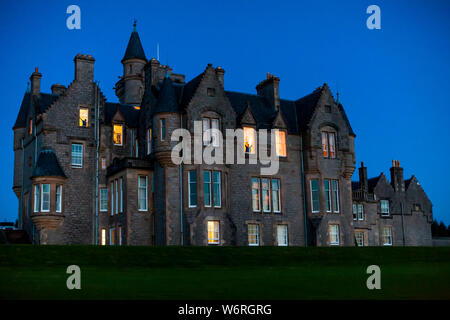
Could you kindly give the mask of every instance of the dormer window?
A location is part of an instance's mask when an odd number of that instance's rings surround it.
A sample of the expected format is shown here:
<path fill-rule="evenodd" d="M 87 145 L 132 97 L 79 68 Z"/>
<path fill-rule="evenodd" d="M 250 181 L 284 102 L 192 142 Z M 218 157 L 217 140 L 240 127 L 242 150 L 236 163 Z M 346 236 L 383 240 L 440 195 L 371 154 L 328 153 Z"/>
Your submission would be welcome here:
<path fill-rule="evenodd" d="M 336 147 L 335 133 L 333 132 L 322 132 L 322 149 L 324 158 L 336 158 Z"/>
<path fill-rule="evenodd" d="M 276 152 L 277 156 L 281 157 L 285 157 L 287 156 L 286 139 L 286 131 L 280 130 L 277 129 L 275 132 Z"/>
<path fill-rule="evenodd" d="M 245 153 L 250 154 L 255 154 L 256 150 L 255 151 L 256 141 L 256 132 L 254 128 L 250 127 L 245 127 L 243 128 L 244 134 L 244 149 Z"/>
<path fill-rule="evenodd" d="M 215 95 L 215 88 L 207 88 L 207 93 L 208 97 L 214 97 Z"/>
<path fill-rule="evenodd" d="M 79 126 L 82 127 L 88 127 L 88 116 L 89 112 L 88 108 L 82 107 L 80 107 L 79 112 Z"/>
<path fill-rule="evenodd" d="M 123 125 L 119 124 L 114 124 L 113 127 L 113 141 L 114 145 L 122 146 L 123 144 Z"/>

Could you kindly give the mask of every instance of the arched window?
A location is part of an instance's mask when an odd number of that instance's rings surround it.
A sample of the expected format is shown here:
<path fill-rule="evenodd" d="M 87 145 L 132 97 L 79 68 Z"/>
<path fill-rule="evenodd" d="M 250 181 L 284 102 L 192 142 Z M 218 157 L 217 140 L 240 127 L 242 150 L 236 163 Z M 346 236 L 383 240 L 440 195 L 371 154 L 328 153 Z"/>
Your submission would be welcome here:
<path fill-rule="evenodd" d="M 321 133 L 321 140 L 323 157 L 332 159 L 336 158 L 337 151 L 336 148 L 336 139 L 337 135 L 335 130 L 333 128 L 329 127 L 323 127 Z"/>

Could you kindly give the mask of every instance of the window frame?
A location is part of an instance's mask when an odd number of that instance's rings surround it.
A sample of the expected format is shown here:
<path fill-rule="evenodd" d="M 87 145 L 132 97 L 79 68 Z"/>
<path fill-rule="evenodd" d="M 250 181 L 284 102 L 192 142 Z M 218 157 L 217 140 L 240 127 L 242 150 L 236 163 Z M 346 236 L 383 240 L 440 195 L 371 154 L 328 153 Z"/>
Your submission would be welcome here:
<path fill-rule="evenodd" d="M 116 245 L 115 236 L 116 235 L 115 232 L 115 227 L 111 227 L 110 229 L 109 227 L 109 245 Z"/>
<path fill-rule="evenodd" d="M 205 147 L 210 146 L 214 148 L 220 147 L 220 141 L 219 134 L 221 126 L 220 121 L 220 119 L 216 117 L 212 117 L 204 116 L 202 118 L 202 136 L 203 146 Z M 213 122 L 217 123 L 217 128 L 213 128 Z M 207 123 L 206 127 L 208 128 L 205 128 L 205 123 Z M 218 131 L 213 131 L 216 130 Z"/>
<path fill-rule="evenodd" d="M 383 246 L 392 246 L 393 244 L 393 237 L 392 226 L 383 226 L 383 231 L 382 236 Z M 389 230 L 389 234 L 386 235 L 385 230 Z M 385 242 L 387 236 L 390 241 L 389 242 Z"/>
<path fill-rule="evenodd" d="M 33 212 L 39 212 L 40 210 L 40 191 L 41 187 L 40 184 L 35 184 L 34 187 L 34 205 Z"/>
<path fill-rule="evenodd" d="M 337 135 L 335 131 L 328 131 L 324 130 L 320 132 L 322 133 L 321 134 L 322 154 L 323 158 L 330 159 L 336 159 L 337 157 L 337 142 L 336 144 L 337 138 L 336 140 Z M 333 141 L 332 143 L 330 142 Z M 333 152 L 332 150 L 333 147 Z"/>
<path fill-rule="evenodd" d="M 355 241 L 358 247 L 362 247 L 366 246 L 365 236 L 365 232 L 363 231 L 355 231 Z M 362 235 L 362 238 L 359 240 L 362 240 L 362 244 L 361 246 L 359 242 L 358 241 L 358 236 L 356 235 Z"/>
<path fill-rule="evenodd" d="M 252 177 L 251 180 L 252 199 L 252 206 L 253 212 L 260 212 L 262 211 L 261 198 L 261 182 L 259 177 Z M 253 191 L 257 190 L 257 198 L 258 204 L 258 208 L 259 209 L 255 210 L 254 203 L 254 195 Z M 253 186 L 255 179 L 258 184 L 258 185 L 257 189 L 255 189 Z"/>
<path fill-rule="evenodd" d="M 40 191 L 41 197 L 41 206 L 40 211 L 43 212 L 50 212 L 51 208 L 51 185 L 47 183 L 45 184 L 41 184 L 41 193 Z M 44 209 L 44 186 L 48 186 L 48 192 L 45 193 L 48 193 L 48 209 Z"/>
<path fill-rule="evenodd" d="M 198 189 L 197 182 L 197 170 L 188 170 L 187 174 L 188 176 L 188 206 L 189 208 L 193 208 L 197 207 L 198 203 L 198 192 L 197 187 Z M 195 204 L 192 203 L 191 198 L 193 196 L 195 191 Z M 191 173 L 195 179 L 195 181 L 192 181 Z"/>
<path fill-rule="evenodd" d="M 147 150 L 146 154 L 148 155 L 151 154 L 152 150 L 152 146 L 151 142 L 152 138 L 152 130 L 151 128 L 147 128 L 146 141 L 147 139 Z M 136 139 L 136 147 L 137 145 L 137 137 Z M 137 155 L 137 150 L 136 152 L 136 157 Z"/>
<path fill-rule="evenodd" d="M 271 179 L 266 177 L 262 177 L 261 180 L 261 194 L 262 208 L 262 212 L 266 213 L 267 212 L 272 212 L 271 186 Z M 267 200 L 268 206 L 268 208 L 267 211 L 264 207 L 265 203 L 264 196 L 264 192 L 265 190 L 267 191 L 268 197 L 268 202 Z M 264 189 L 263 186 L 263 180 L 266 180 L 267 182 L 268 188 L 266 189 Z"/>
<path fill-rule="evenodd" d="M 100 212 L 107 212 L 108 210 L 108 188 L 106 187 L 101 187 L 99 191 L 100 194 L 99 201 L 100 202 L 99 205 Z M 104 191 L 106 191 L 106 199 L 104 199 L 105 193 L 104 195 Z M 106 208 L 103 207 L 104 202 L 106 202 Z"/>
<path fill-rule="evenodd" d="M 89 127 L 89 109 L 88 107 L 80 106 L 79 109 L 79 118 L 78 127 L 83 128 L 85 128 Z M 84 125 L 82 124 L 83 120 L 82 115 L 82 111 L 85 111 L 86 113 L 86 125 Z"/>
<path fill-rule="evenodd" d="M 389 200 L 385 199 L 380 199 L 380 208 L 381 216 L 385 217 L 389 217 L 390 215 L 390 204 Z M 383 209 L 383 203 L 387 204 L 387 212 L 384 212 Z"/>
<path fill-rule="evenodd" d="M 247 238 L 248 242 L 248 246 L 260 246 L 260 228 L 259 224 L 255 223 L 250 223 L 248 224 L 247 225 L 247 233 L 248 237 Z M 251 236 L 254 236 L 255 241 L 253 242 L 254 241 L 250 242 Z M 255 232 L 254 234 L 250 232 L 252 227 L 255 230 L 251 230 Z"/>
<path fill-rule="evenodd" d="M 286 224 L 278 224 L 277 227 L 277 246 L 289 246 L 288 228 L 288 225 Z M 284 237 L 283 237 L 285 242 L 284 243 L 280 243 L 280 228 L 284 229 Z"/>
<path fill-rule="evenodd" d="M 116 146 L 123 146 L 124 134 L 124 125 L 121 123 L 113 123 L 113 145 Z M 116 133 L 115 129 L 116 127 L 120 127 L 121 128 L 120 135 L 120 143 L 116 143 L 115 141 Z"/>
<path fill-rule="evenodd" d="M 340 231 L 339 224 L 329 224 L 329 237 L 330 245 L 335 246 L 339 246 L 340 244 Z M 334 241 L 333 236 L 333 227 L 336 227 L 336 235 L 335 233 L 336 239 L 338 241 Z"/>
<path fill-rule="evenodd" d="M 310 188 L 311 206 L 311 212 L 314 213 L 319 213 L 320 211 L 320 188 L 319 179 L 310 179 Z M 317 208 L 315 211 L 314 206 L 314 200 L 313 196 L 314 192 L 317 193 Z M 313 182 L 317 182 L 317 190 L 314 190 L 313 187 Z"/>
<path fill-rule="evenodd" d="M 166 127 L 166 118 L 160 118 L 159 124 L 160 126 L 160 141 L 165 141 L 166 139 L 167 128 Z"/>
<path fill-rule="evenodd" d="M 55 212 L 60 213 L 62 212 L 62 200 L 63 186 L 58 184 L 56 185 L 55 194 Z M 58 191 L 59 189 L 59 193 Z"/>
<path fill-rule="evenodd" d="M 247 154 L 256 154 L 257 138 L 256 134 L 256 130 L 254 127 L 248 126 L 243 126 L 244 140 L 244 153 Z M 249 141 L 247 140 L 253 140 L 253 145 L 249 146 L 250 150 L 250 151 L 245 150 L 247 149 L 246 143 Z M 248 139 L 248 138 L 252 138 L 253 139 Z"/>
<path fill-rule="evenodd" d="M 219 245 L 220 243 L 220 221 L 218 220 L 208 220 L 207 223 L 207 241 L 208 245 Z M 210 226 L 213 226 L 213 230 L 211 232 L 210 230 Z M 213 236 L 211 238 L 210 236 L 210 232 Z M 216 231 L 216 227 L 217 225 L 217 229 Z M 217 233 L 217 237 L 215 236 Z"/>
<path fill-rule="evenodd" d="M 82 143 L 72 142 L 71 145 L 71 167 L 74 168 L 83 168 L 84 156 L 84 144 Z M 75 153 L 74 151 L 74 146 L 78 146 L 81 147 L 81 152 L 76 151 Z M 79 157 L 81 164 L 75 163 L 74 164 L 74 159 L 78 159 Z M 80 156 L 77 155 L 80 154 Z M 75 158 L 74 156 L 75 154 Z"/>
<path fill-rule="evenodd" d="M 148 210 L 148 176 L 146 175 L 138 175 L 138 211 L 143 212 L 147 212 Z M 140 192 L 144 191 L 144 196 L 145 196 L 143 200 L 145 200 L 145 208 L 141 208 L 140 205 L 141 200 L 140 193 Z M 144 178 L 145 182 L 145 188 L 141 186 L 141 178 Z"/>
<path fill-rule="evenodd" d="M 360 202 L 357 206 L 357 220 L 360 221 L 364 221 L 365 219 L 364 211 L 364 207 L 362 203 L 361 205 Z"/>
<path fill-rule="evenodd" d="M 275 213 L 281 213 L 282 210 L 281 205 L 281 179 L 277 178 L 272 178 L 270 182 L 272 184 L 270 184 L 272 200 L 272 211 Z M 275 204 L 274 193 L 276 190 L 277 200 L 277 205 L 278 209 L 276 211 L 274 204 Z M 272 182 L 277 181 L 278 187 L 275 191 L 273 187 L 274 183 Z"/>
<path fill-rule="evenodd" d="M 277 129 L 275 131 L 275 148 L 276 154 L 278 157 L 285 158 L 287 157 L 287 130 Z M 282 146 L 283 148 L 282 153 L 279 152 L 279 146 Z M 283 137 L 283 139 L 280 138 Z"/>
<path fill-rule="evenodd" d="M 124 199 L 123 195 L 124 195 L 123 191 L 124 185 L 124 179 L 121 177 L 119 180 L 119 184 L 120 190 L 119 195 L 120 193 L 120 212 L 122 213 L 124 212 L 123 207 L 124 209 L 123 205 L 123 201 Z"/>
<path fill-rule="evenodd" d="M 204 170 L 203 173 L 203 201 L 204 207 L 212 207 L 212 178 L 211 171 L 207 170 Z M 205 190 L 206 192 L 206 186 L 208 186 L 209 201 L 207 205 L 206 203 L 206 195 Z M 205 179 L 206 178 L 205 174 L 208 174 L 209 179 L 206 182 Z"/>
<path fill-rule="evenodd" d="M 214 208 L 221 208 L 222 206 L 222 190 L 221 186 L 222 180 L 222 176 L 221 171 L 212 171 L 212 200 Z M 215 181 L 216 174 L 218 174 L 218 181 Z M 218 188 L 218 196 L 216 200 L 216 194 Z M 218 203 L 216 206 L 216 201 L 218 201 Z"/>
<path fill-rule="evenodd" d="M 332 209 L 334 213 L 340 213 L 340 206 L 339 187 L 339 180 L 333 179 L 335 180 L 331 180 L 331 184 L 332 202 Z"/>
<path fill-rule="evenodd" d="M 331 180 L 327 179 L 324 179 L 324 185 L 325 199 L 326 207 L 325 209 L 327 213 L 331 213 L 333 209 L 332 206 L 332 197 L 331 184 Z M 328 188 L 327 186 L 328 184 Z"/>

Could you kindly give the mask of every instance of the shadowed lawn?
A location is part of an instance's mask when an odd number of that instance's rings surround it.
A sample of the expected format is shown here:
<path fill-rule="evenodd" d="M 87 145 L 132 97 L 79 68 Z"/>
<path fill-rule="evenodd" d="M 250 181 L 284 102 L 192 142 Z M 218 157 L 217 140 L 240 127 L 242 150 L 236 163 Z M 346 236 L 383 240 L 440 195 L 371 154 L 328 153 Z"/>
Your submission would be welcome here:
<path fill-rule="evenodd" d="M 450 299 L 450 247 L 406 248 L 375 247 L 371 248 L 312 248 L 290 247 L 285 248 L 269 247 L 121 247 L 1 245 L 0 250 L 0 299 L 226 299 Z M 66 267 L 73 264 L 81 266 L 81 290 L 67 290 L 66 285 Z M 379 265 L 381 269 L 381 290 L 368 290 L 366 286 L 366 267 L 373 264 Z"/>

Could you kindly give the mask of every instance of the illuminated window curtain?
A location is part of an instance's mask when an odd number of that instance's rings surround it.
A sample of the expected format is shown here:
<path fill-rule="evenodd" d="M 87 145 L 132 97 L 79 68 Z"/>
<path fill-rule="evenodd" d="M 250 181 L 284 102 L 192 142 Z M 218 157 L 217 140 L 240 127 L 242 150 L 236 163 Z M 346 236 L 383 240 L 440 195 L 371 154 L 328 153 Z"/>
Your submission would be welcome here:
<path fill-rule="evenodd" d="M 42 184 L 41 205 L 41 210 L 42 212 L 46 212 L 50 211 L 50 184 Z"/>
<path fill-rule="evenodd" d="M 312 212 L 318 212 L 320 211 L 319 192 L 319 181 L 316 179 L 310 181 L 311 191 L 311 200 Z"/>
<path fill-rule="evenodd" d="M 260 182 L 258 178 L 252 178 L 252 201 L 253 211 L 261 211 L 260 202 Z"/>
<path fill-rule="evenodd" d="M 323 155 L 324 157 L 328 157 L 328 141 L 327 134 L 326 132 L 322 132 L 322 145 Z"/>
<path fill-rule="evenodd" d="M 331 212 L 331 193 L 330 184 L 330 180 L 324 180 L 325 197 L 326 199 L 326 210 L 327 212 Z"/>
<path fill-rule="evenodd" d="M 277 156 L 281 156 L 284 157 L 287 155 L 286 144 L 286 132 L 281 130 L 276 130 L 276 152 Z"/>
<path fill-rule="evenodd" d="M 189 203 L 189 207 L 196 207 L 197 205 L 197 175 L 195 170 L 192 170 L 188 172 L 188 192 L 189 198 L 188 196 Z"/>
<path fill-rule="evenodd" d="M 106 245 L 106 229 L 102 229 L 101 232 L 101 245 Z"/>
<path fill-rule="evenodd" d="M 211 205 L 211 172 L 209 171 L 204 171 L 203 175 L 204 195 L 204 206 L 206 207 L 210 207 Z"/>
<path fill-rule="evenodd" d="M 255 224 L 248 224 L 248 242 L 249 246 L 258 246 L 259 244 L 259 225 Z"/>
<path fill-rule="evenodd" d="M 114 228 L 110 228 L 110 245 L 115 245 L 115 230 Z"/>
<path fill-rule="evenodd" d="M 288 234 L 287 229 L 288 231 L 288 226 L 286 225 L 278 225 L 277 228 L 277 242 L 278 246 L 288 246 Z"/>
<path fill-rule="evenodd" d="M 269 212 L 271 211 L 270 200 L 270 180 L 268 179 L 261 179 L 262 189 L 262 193 L 263 211 L 265 212 Z"/>
<path fill-rule="evenodd" d="M 245 127 L 243 128 L 244 134 L 244 149 L 245 153 L 253 154 L 255 153 L 256 137 L 256 132 L 254 128 L 249 127 Z"/>
<path fill-rule="evenodd" d="M 118 124 L 114 124 L 113 127 L 113 141 L 115 145 L 122 145 L 123 143 L 123 126 Z"/>
<path fill-rule="evenodd" d="M 208 237 L 208 244 L 219 244 L 219 221 L 208 221 L 207 227 Z"/>
<path fill-rule="evenodd" d="M 334 212 L 339 212 L 340 210 L 339 191 L 339 184 L 338 180 L 334 180 L 330 181 L 332 182 L 333 200 L 333 208 Z"/>
<path fill-rule="evenodd" d="M 275 212 L 279 212 L 281 211 L 280 200 L 280 180 L 278 179 L 272 179 L 272 203 L 273 211 Z"/>
<path fill-rule="evenodd" d="M 88 108 L 80 108 L 79 113 L 79 126 L 84 127 L 88 127 L 89 118 L 88 117 L 88 112 L 89 114 Z"/>
<path fill-rule="evenodd" d="M 221 207 L 221 172 L 217 171 L 214 171 L 213 174 L 213 189 L 214 195 L 213 199 L 214 203 L 214 207 Z"/>
<path fill-rule="evenodd" d="M 336 158 L 335 138 L 335 134 L 333 133 L 328 133 L 329 137 L 329 146 L 330 158 Z"/>

